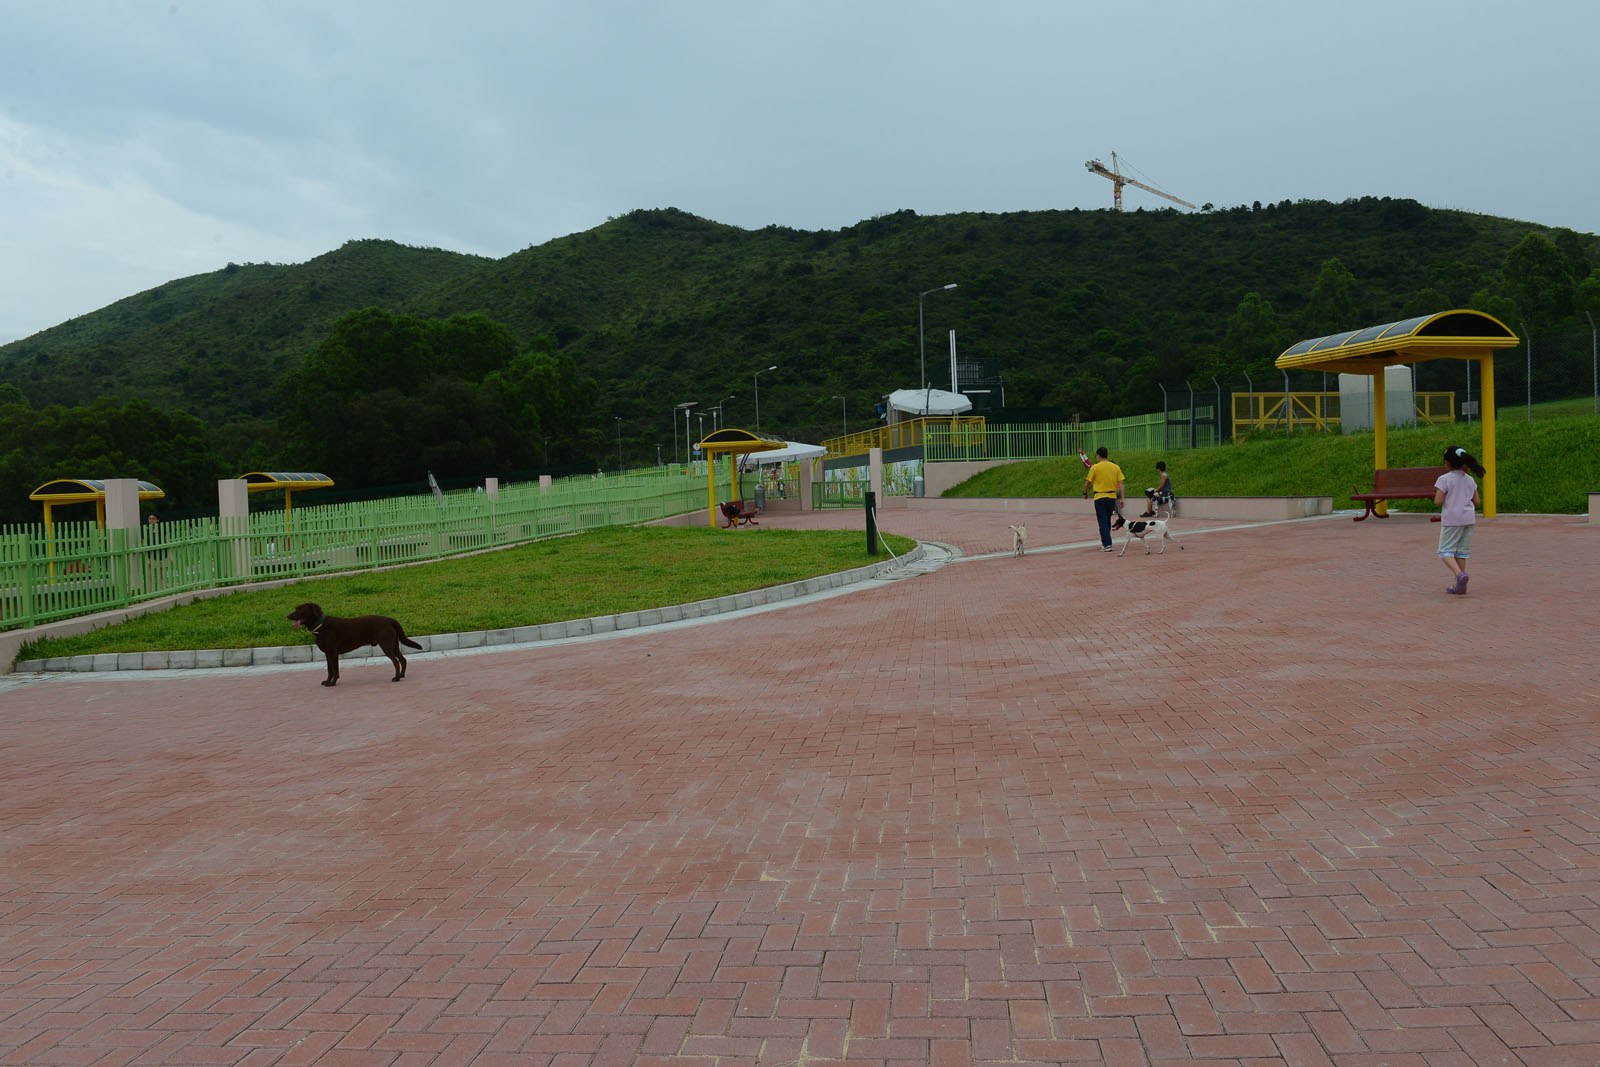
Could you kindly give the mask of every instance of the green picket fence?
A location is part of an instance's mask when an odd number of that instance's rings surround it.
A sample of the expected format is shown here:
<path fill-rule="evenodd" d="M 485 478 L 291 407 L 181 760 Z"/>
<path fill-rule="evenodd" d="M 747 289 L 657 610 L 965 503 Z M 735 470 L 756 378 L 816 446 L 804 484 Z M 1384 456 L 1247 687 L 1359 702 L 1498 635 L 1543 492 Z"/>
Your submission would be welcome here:
<path fill-rule="evenodd" d="M 502 488 L 493 500 L 480 490 L 300 508 L 253 513 L 249 518 L 175 520 L 134 530 L 104 530 L 89 521 L 0 526 L 0 629 L 10 629 L 122 607 L 161 596 L 260 581 L 418 562 L 610 526 L 638 524 L 705 507 L 706 482 L 691 473 L 648 474 L 562 480 L 542 492 L 535 483 Z"/>

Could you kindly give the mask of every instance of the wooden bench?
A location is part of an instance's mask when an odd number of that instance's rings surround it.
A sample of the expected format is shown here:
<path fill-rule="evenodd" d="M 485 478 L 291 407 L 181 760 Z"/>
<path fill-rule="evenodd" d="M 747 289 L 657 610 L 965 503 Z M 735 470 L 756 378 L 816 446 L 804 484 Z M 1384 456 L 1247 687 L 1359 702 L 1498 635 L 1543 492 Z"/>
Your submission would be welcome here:
<path fill-rule="evenodd" d="M 1436 491 L 1434 482 L 1450 468 L 1445 466 L 1376 469 L 1370 492 L 1352 492 L 1351 500 L 1364 502 L 1366 510 L 1352 521 L 1361 521 L 1370 515 L 1387 516 L 1374 508 L 1378 502 L 1397 499 L 1433 499 Z M 1434 516 L 1431 521 L 1439 521 L 1439 516 Z M 1362 487 L 1358 484 L 1354 488 L 1359 491 Z"/>
<path fill-rule="evenodd" d="M 742 525 L 752 525 L 759 524 L 756 518 L 756 512 L 753 506 L 748 506 L 741 500 L 722 502 L 719 507 L 727 521 L 725 528 L 732 528 Z"/>

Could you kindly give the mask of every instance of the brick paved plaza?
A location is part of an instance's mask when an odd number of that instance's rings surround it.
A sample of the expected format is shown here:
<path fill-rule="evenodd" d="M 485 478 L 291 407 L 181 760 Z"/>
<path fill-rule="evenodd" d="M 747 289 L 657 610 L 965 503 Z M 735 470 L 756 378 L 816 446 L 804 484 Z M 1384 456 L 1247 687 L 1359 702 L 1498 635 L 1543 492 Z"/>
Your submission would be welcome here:
<path fill-rule="evenodd" d="M 8 1064 L 987 1064 L 1587 1065 L 1600 1064 L 1600 529 L 1576 517 L 1496 517 L 1479 525 L 1468 596 L 1447 596 L 1433 526 L 1415 516 L 1355 524 L 1342 517 L 1245 527 L 1178 521 L 1184 552 L 1100 554 L 1085 517 L 905 509 L 883 514 L 885 529 L 957 545 L 967 557 L 933 572 L 787 608 L 611 637 L 456 657 L 416 656 L 402 685 L 382 662 L 349 665 L 333 691 L 313 668 L 0 678 L 0 1062 Z M 860 514 L 769 516 L 761 528 L 859 522 Z M 1007 522 L 1027 521 L 1032 552 L 1009 558 Z"/>

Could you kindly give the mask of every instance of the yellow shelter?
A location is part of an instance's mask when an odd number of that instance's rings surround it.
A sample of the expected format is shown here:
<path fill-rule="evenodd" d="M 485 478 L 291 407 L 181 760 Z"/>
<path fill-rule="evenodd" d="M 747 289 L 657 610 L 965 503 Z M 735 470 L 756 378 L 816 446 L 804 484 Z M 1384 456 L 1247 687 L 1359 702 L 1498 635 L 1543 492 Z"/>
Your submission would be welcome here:
<path fill-rule="evenodd" d="M 104 527 L 106 522 L 105 506 L 106 496 L 105 479 L 68 479 L 56 479 L 41 486 L 28 495 L 30 500 L 43 502 L 43 520 L 47 530 L 53 526 L 52 507 L 80 503 L 95 502 L 97 526 Z M 138 496 L 141 501 L 165 498 L 164 491 L 150 482 L 139 480 L 138 485 Z"/>
<path fill-rule="evenodd" d="M 728 456 L 729 486 L 730 500 L 738 496 L 738 466 L 737 457 L 749 454 L 784 449 L 787 442 L 762 438 L 746 430 L 724 427 L 705 437 L 698 445 L 708 460 L 708 525 L 717 526 L 716 476 L 716 462 L 719 456 Z"/>
<path fill-rule="evenodd" d="M 1387 467 L 1387 419 L 1384 368 L 1446 358 L 1475 361 L 1480 369 L 1484 477 L 1482 497 L 1485 516 L 1496 515 L 1495 399 L 1493 366 L 1495 350 L 1516 347 L 1521 340 L 1499 319 L 1478 311 L 1457 309 L 1298 342 L 1280 355 L 1274 364 L 1278 369 L 1365 374 L 1374 377 L 1375 468 Z"/>
<path fill-rule="evenodd" d="M 325 475 L 312 472 L 251 472 L 240 477 L 246 482 L 248 493 L 280 489 L 284 492 L 285 513 L 292 511 L 292 492 L 332 487 L 335 483 Z"/>

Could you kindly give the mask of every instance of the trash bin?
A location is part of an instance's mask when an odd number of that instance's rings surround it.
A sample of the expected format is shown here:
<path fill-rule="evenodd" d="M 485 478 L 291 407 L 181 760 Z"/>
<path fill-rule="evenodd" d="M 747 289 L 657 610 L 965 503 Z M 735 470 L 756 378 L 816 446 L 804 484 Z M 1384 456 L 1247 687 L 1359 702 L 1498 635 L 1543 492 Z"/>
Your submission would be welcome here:
<path fill-rule="evenodd" d="M 913 497 L 922 499 L 925 495 L 925 485 L 924 478 L 919 475 L 913 478 Z"/>
<path fill-rule="evenodd" d="M 755 508 L 758 512 L 764 510 L 765 504 L 765 486 L 757 485 L 754 490 L 754 496 Z"/>

